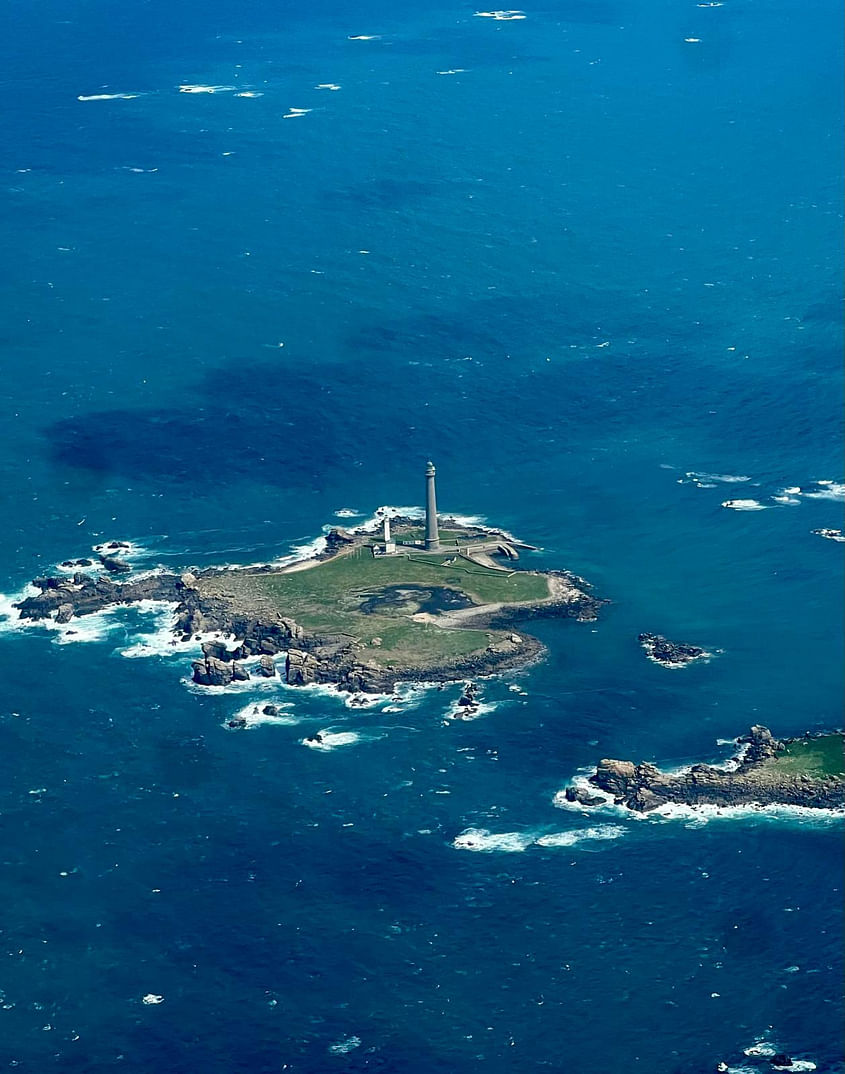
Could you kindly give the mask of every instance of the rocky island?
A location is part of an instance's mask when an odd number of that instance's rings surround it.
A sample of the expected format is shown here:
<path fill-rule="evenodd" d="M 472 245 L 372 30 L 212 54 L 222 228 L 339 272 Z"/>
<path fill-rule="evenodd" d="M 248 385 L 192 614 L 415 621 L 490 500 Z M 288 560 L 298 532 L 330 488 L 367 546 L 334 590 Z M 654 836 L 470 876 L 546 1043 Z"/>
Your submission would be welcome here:
<path fill-rule="evenodd" d="M 699 763 L 677 772 L 664 772 L 651 763 L 602 759 L 588 782 L 593 790 L 570 786 L 563 792 L 566 801 L 592 806 L 607 804 L 609 800 L 637 812 L 645 813 L 670 804 L 693 806 L 787 805 L 823 809 L 845 808 L 845 737 L 841 732 L 819 735 L 811 735 L 780 741 L 764 726 L 756 725 L 736 741 L 741 749 L 723 768 Z"/>
<path fill-rule="evenodd" d="M 279 567 L 217 568 L 179 573 L 158 572 L 133 577 L 118 554 L 126 548 L 119 541 L 96 549 L 99 573 L 73 569 L 78 561 L 69 560 L 65 575 L 35 578 L 37 593 L 16 603 L 20 619 L 73 625 L 71 620 L 116 606 L 154 600 L 174 605 L 173 641 L 198 643 L 192 678 L 199 685 L 222 686 L 256 677 L 282 677 L 289 685 L 332 684 L 346 691 L 387 692 L 400 680 L 445 681 L 464 679 L 526 665 L 544 651 L 540 641 L 514 628 L 539 616 L 564 616 L 592 621 L 601 602 L 589 594 L 587 582 L 567 572 L 519 569 L 519 552 L 535 550 L 498 530 L 438 518 L 433 508 L 433 468 L 429 469 L 430 499 L 425 528 L 416 518 L 383 516 L 376 527 L 330 531 L 315 557 Z"/>

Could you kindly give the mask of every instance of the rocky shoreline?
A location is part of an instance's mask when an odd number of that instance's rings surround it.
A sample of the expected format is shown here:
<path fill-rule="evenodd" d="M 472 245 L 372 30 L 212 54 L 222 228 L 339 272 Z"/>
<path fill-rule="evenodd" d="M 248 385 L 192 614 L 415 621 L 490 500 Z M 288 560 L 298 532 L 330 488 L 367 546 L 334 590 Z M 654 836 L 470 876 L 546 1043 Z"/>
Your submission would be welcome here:
<path fill-rule="evenodd" d="M 778 768 L 778 760 L 790 744 L 811 741 L 807 739 L 776 740 L 767 727 L 756 725 L 736 741 L 742 749 L 725 769 L 698 763 L 679 772 L 663 772 L 651 763 L 602 759 L 588 782 L 599 794 L 572 785 L 564 790 L 565 800 L 590 807 L 607 804 L 609 795 L 615 804 L 622 805 L 635 812 L 646 813 L 667 805 L 732 807 L 745 806 L 787 805 L 821 809 L 842 809 L 845 805 L 845 778 L 841 775 L 813 775 Z"/>
<path fill-rule="evenodd" d="M 125 577 L 131 568 L 114 570 L 112 548 L 99 558 L 104 571 L 99 577 L 81 570 L 69 575 L 34 578 L 32 584 L 40 591 L 15 604 L 21 619 L 34 623 L 43 620 L 70 626 L 67 633 L 73 633 L 72 619 L 149 600 L 174 606 L 173 643 L 197 641 L 200 652 L 192 664 L 193 682 L 205 686 L 224 686 L 249 679 L 278 677 L 290 685 L 330 684 L 349 692 L 389 693 L 398 680 L 445 682 L 476 678 L 528 665 L 546 653 L 542 643 L 529 635 L 507 632 L 512 625 L 543 616 L 564 616 L 584 620 L 594 619 L 602 602 L 585 593 L 585 582 L 566 572 L 550 572 L 550 598 L 533 604 L 486 606 L 464 610 L 460 626 L 495 631 L 484 651 L 426 666 L 382 666 L 361 656 L 356 638 L 344 633 L 310 633 L 284 613 L 268 605 L 254 606 L 232 595 L 220 595 L 209 583 L 221 574 L 214 568 L 194 573 L 151 573 L 135 578 Z M 335 529 L 327 536 L 325 549 L 314 557 L 315 562 L 330 560 L 364 535 Z M 279 570 L 269 566 L 238 569 L 241 577 Z M 124 575 L 119 582 L 113 579 L 113 573 Z"/>

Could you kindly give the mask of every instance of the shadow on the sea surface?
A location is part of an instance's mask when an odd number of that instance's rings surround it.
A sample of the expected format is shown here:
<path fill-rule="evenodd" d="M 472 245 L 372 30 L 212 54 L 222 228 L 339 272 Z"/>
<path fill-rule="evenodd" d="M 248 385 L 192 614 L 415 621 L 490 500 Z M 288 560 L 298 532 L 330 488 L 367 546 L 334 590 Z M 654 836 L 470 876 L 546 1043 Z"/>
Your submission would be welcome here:
<path fill-rule="evenodd" d="M 507 450 L 521 452 L 538 436 L 544 442 L 557 436 L 561 421 L 588 413 L 593 420 L 611 420 L 621 401 L 607 399 L 603 384 L 608 372 L 587 364 L 567 375 L 550 364 L 508 371 L 506 376 L 475 375 L 468 362 L 410 366 L 382 363 L 257 365 L 238 362 L 210 373 L 191 398 L 178 406 L 98 411 L 55 422 L 44 431 L 55 461 L 92 472 L 185 483 L 227 485 L 247 478 L 277 486 L 322 488 L 327 474 L 367 466 L 387 474 L 404 471 L 426 450 L 448 455 L 458 451 L 468 465 L 479 465 L 503 454 L 501 421 L 506 415 L 510 438 Z"/>
<path fill-rule="evenodd" d="M 328 206 L 342 205 L 346 210 L 350 204 L 358 208 L 396 210 L 412 205 L 416 205 L 423 200 L 440 192 L 444 185 L 437 182 L 412 179 L 379 178 L 337 189 L 325 190 L 320 196 L 323 203 Z"/>
<path fill-rule="evenodd" d="M 422 453 L 461 459 L 461 466 L 522 480 L 527 459 L 538 471 L 563 453 L 618 444 L 620 437 L 689 429 L 706 409 L 710 438 L 731 442 L 733 454 L 769 451 L 768 416 L 777 412 L 783 445 L 806 451 L 815 443 L 826 452 L 838 433 L 839 417 L 826 375 L 834 349 L 826 338 L 803 341 L 820 358 L 813 368 L 796 370 L 791 351 L 773 355 L 765 370 L 749 361 L 726 365 L 713 341 L 719 318 L 690 324 L 690 316 L 671 295 L 633 294 L 568 285 L 555 294 L 494 296 L 469 300 L 460 308 L 416 311 L 384 321 L 365 321 L 345 339 L 345 361 L 325 361 L 287 351 L 276 362 L 260 364 L 241 357 L 206 373 L 192 394 L 166 407 L 95 411 L 55 422 L 44 431 L 54 461 L 92 473 L 191 485 L 199 495 L 205 485 L 224 486 L 246 480 L 279 487 L 321 490 L 336 483 L 338 474 L 366 468 L 388 480 L 418 463 Z M 794 375 L 787 380 L 777 373 L 787 358 Z"/>

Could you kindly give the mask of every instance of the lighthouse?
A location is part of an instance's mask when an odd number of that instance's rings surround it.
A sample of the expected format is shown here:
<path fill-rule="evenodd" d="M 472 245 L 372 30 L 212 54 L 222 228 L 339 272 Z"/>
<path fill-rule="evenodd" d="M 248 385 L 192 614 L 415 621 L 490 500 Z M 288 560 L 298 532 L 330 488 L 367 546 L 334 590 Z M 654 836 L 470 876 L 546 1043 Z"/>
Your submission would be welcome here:
<path fill-rule="evenodd" d="M 434 551 L 439 550 L 440 546 L 436 504 L 435 477 L 436 471 L 433 463 L 429 461 L 426 468 L 426 515 L 425 538 L 425 549 Z"/>

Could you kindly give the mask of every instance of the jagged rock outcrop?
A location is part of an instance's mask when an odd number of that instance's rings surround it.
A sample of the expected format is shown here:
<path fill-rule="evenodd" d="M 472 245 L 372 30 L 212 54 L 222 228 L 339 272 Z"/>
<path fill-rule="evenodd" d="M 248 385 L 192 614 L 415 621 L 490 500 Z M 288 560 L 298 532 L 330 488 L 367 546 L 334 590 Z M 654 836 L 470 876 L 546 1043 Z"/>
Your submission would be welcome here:
<path fill-rule="evenodd" d="M 286 680 L 289 685 L 308 685 L 318 680 L 319 661 L 312 654 L 296 649 L 290 649 L 287 654 L 286 661 Z"/>
<path fill-rule="evenodd" d="M 234 659 L 234 653 L 229 651 L 225 643 L 213 640 L 209 640 L 202 643 L 201 650 L 204 657 L 211 657 L 219 661 L 226 662 Z"/>
<path fill-rule="evenodd" d="M 193 661 L 192 666 L 194 683 L 205 686 L 227 686 L 233 681 L 235 664 L 221 660 L 213 656 L 207 656 L 202 660 Z"/>
<path fill-rule="evenodd" d="M 55 618 L 56 623 L 61 624 L 66 624 L 72 619 L 74 614 L 73 605 L 67 602 L 58 606 Z"/>
<path fill-rule="evenodd" d="M 747 734 L 738 738 L 737 743 L 746 747 L 742 756 L 743 765 L 747 767 L 774 757 L 785 748 L 785 743 L 774 738 L 770 730 L 762 725 L 753 725 Z"/>
<path fill-rule="evenodd" d="M 232 680 L 236 682 L 239 681 L 246 681 L 250 679 L 250 673 L 244 665 L 233 660 L 232 667 Z"/>
<path fill-rule="evenodd" d="M 124 561 L 110 555 L 100 555 L 100 561 L 105 570 L 111 573 L 120 574 L 130 573 L 132 569 L 130 565 Z"/>
<path fill-rule="evenodd" d="M 259 662 L 259 674 L 264 677 L 270 678 L 276 676 L 277 672 L 275 662 L 271 656 L 267 655 L 262 655 Z"/>
<path fill-rule="evenodd" d="M 458 700 L 458 709 L 453 713 L 451 718 L 455 720 L 463 720 L 472 719 L 478 712 L 480 699 L 479 697 L 477 684 L 472 681 L 468 681 L 465 685 L 461 695 Z"/>
<path fill-rule="evenodd" d="M 835 775 L 819 776 L 797 773 L 790 768 L 779 771 L 776 758 L 787 744 L 776 740 L 767 727 L 756 725 L 737 741 L 743 748 L 735 760 L 735 767 L 719 768 L 704 764 L 696 764 L 680 772 L 665 773 L 652 764 L 608 759 L 601 760 L 589 782 L 632 810 L 644 813 L 667 804 L 731 806 L 755 804 L 797 805 L 814 808 L 842 808 L 845 804 L 845 778 Z"/>
<path fill-rule="evenodd" d="M 325 539 L 327 553 L 333 554 L 339 550 L 348 547 L 356 542 L 356 537 L 348 531 L 339 527 L 335 527 L 330 530 Z"/>
<path fill-rule="evenodd" d="M 96 578 L 78 571 L 71 577 L 44 577 L 35 579 L 33 583 L 41 592 L 17 603 L 16 607 L 23 619 L 33 620 L 53 618 L 61 605 L 70 604 L 74 615 L 79 616 L 98 612 L 112 605 L 147 600 L 167 601 L 176 604 L 182 600 L 184 587 L 176 575 L 162 573 L 120 583 L 116 583 L 106 576 Z"/>
<path fill-rule="evenodd" d="M 583 805 L 590 806 L 602 804 L 605 800 L 602 796 L 592 795 L 587 791 L 570 785 L 564 792 L 566 801 L 573 803 L 578 803 Z"/>

